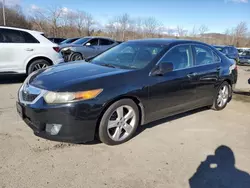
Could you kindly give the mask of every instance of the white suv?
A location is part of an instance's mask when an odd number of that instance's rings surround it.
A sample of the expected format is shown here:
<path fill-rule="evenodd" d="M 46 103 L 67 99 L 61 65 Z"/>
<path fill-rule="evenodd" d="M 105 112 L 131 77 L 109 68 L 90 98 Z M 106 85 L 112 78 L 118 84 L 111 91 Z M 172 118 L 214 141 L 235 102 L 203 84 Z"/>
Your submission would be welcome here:
<path fill-rule="evenodd" d="M 55 44 L 50 41 L 44 36 L 42 32 L 35 31 L 16 28 L 8 27 L 0 27 L 0 73 L 16 73 L 25 74 L 25 73 L 29 74 L 32 72 L 45 67 L 62 62 L 64 61 L 60 52 L 59 53 L 59 48 L 57 44 Z"/>

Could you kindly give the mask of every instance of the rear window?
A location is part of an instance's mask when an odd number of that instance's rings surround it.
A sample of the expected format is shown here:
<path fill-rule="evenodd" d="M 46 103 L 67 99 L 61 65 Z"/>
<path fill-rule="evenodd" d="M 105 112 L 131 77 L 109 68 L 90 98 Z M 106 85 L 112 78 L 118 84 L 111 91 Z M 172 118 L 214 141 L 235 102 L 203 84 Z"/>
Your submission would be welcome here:
<path fill-rule="evenodd" d="M 30 34 L 26 32 L 20 31 L 20 32 L 23 36 L 25 40 L 25 43 L 39 43 L 39 41 L 34 37 Z"/>

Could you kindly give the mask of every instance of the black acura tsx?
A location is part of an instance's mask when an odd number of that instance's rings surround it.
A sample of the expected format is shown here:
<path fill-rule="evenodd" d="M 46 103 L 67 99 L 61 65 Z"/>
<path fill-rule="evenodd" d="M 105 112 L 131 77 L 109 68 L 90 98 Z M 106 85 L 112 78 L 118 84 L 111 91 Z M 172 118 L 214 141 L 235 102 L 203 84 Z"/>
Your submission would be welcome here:
<path fill-rule="evenodd" d="M 234 61 L 229 59 L 213 47 L 204 43 L 194 41 L 171 39 L 144 39 L 125 42 L 97 56 L 82 61 L 56 65 L 33 73 L 28 76 L 18 92 L 17 111 L 29 127 L 33 129 L 35 135 L 51 140 L 77 143 L 81 143 L 93 140 L 97 138 L 104 143 L 111 145 L 120 144 L 129 140 L 134 134 L 138 126 L 169 116 L 205 106 L 208 106 L 215 110 L 221 110 L 226 107 L 232 95 L 232 89 L 237 81 L 237 67 Z"/>

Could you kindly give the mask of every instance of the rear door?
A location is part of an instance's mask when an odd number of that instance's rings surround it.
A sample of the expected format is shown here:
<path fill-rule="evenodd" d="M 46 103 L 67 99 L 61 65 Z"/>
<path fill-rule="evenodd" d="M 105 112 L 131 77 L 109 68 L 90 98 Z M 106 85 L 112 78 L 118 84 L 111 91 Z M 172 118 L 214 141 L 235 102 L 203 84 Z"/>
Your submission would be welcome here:
<path fill-rule="evenodd" d="M 202 105 L 200 106 L 205 105 L 211 103 L 212 100 L 216 90 L 216 86 L 217 86 L 220 74 L 221 66 L 221 60 L 219 56 L 212 49 L 207 46 L 199 44 L 194 44 L 196 45 L 192 45 L 193 49 L 194 63 L 194 79 L 196 83 L 196 98 L 197 104 Z"/>

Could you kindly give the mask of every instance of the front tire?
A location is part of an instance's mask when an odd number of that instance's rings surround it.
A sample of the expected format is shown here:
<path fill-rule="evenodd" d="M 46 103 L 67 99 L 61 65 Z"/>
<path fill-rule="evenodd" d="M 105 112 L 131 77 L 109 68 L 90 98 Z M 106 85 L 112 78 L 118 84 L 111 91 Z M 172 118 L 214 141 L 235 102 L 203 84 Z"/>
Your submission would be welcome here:
<path fill-rule="evenodd" d="M 223 82 L 220 86 L 217 91 L 217 93 L 214 99 L 212 107 L 213 110 L 219 111 L 225 108 L 226 107 L 228 102 L 229 102 L 230 98 L 232 95 L 232 91 L 231 87 L 228 82 Z"/>
<path fill-rule="evenodd" d="M 106 110 L 101 119 L 99 126 L 98 134 L 100 141 L 108 145 L 116 145 L 121 144 L 131 139 L 135 132 L 139 124 L 139 110 L 137 105 L 130 99 L 123 99 L 114 103 Z"/>

